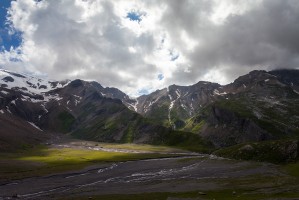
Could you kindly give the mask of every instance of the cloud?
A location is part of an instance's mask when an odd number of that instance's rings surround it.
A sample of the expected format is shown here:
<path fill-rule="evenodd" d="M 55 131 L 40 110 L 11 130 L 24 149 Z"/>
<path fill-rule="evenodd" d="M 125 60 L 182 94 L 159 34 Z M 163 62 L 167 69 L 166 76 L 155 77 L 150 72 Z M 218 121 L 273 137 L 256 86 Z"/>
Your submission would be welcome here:
<path fill-rule="evenodd" d="M 144 55 L 153 53 L 155 46 L 155 39 L 151 32 L 145 32 L 138 35 L 128 27 L 123 26 L 123 20 L 130 20 L 125 19 L 116 12 L 115 7 L 111 1 L 79 1 L 68 0 L 55 2 L 51 1 L 47 1 L 35 2 L 31 0 L 13 1 L 10 13 L 11 17 L 10 20 L 15 29 L 23 32 L 22 54 L 20 57 L 26 70 L 36 71 L 47 74 L 52 78 L 57 79 L 72 78 L 79 78 L 96 80 L 104 85 L 109 86 L 121 87 L 130 92 L 128 88 L 144 87 L 135 84 L 156 78 L 156 66 L 144 61 Z M 137 50 L 134 52 L 129 51 L 130 46 Z"/>
<path fill-rule="evenodd" d="M 173 81 L 179 80 L 183 83 L 189 81 L 197 81 L 198 77 L 203 78 L 208 74 L 212 72 L 221 71 L 225 77 L 223 83 L 230 81 L 238 76 L 254 69 L 294 68 L 298 68 L 299 32 L 299 27 L 296 22 L 299 18 L 298 8 L 299 2 L 295 0 L 264 0 L 251 5 L 242 6 L 243 1 L 226 1 L 226 7 L 230 7 L 230 4 L 239 5 L 239 7 L 244 8 L 242 12 L 232 10 L 230 14 L 224 19 L 220 18 L 220 22 L 215 22 L 215 10 L 217 10 L 216 1 L 212 1 L 190 2 L 190 6 L 182 6 L 183 1 L 171 1 L 168 6 L 168 10 L 164 15 L 161 20 L 168 28 L 168 32 L 172 40 L 182 52 L 190 66 L 189 70 L 184 73 L 183 67 L 174 72 Z M 190 51 L 186 48 L 180 48 L 184 44 L 183 33 L 187 33 L 190 40 L 197 43 Z M 175 22 L 172 21 L 176 14 L 180 14 L 179 20 Z"/>
<path fill-rule="evenodd" d="M 278 67 L 298 68 L 299 59 L 299 28 L 298 24 L 299 14 L 299 3 L 295 0 L 254 0 L 249 2 L 241 0 L 190 0 L 186 1 L 176 0 L 152 1 L 130 0 L 115 1 L 101 0 L 63 0 L 51 1 L 17 0 L 12 2 L 8 20 L 13 29 L 22 33 L 22 43 L 19 47 L 0 53 L 0 65 L 8 69 L 42 74 L 54 79 L 71 79 L 78 78 L 97 81 L 104 85 L 117 87 L 131 95 L 138 95 L 168 86 L 174 83 L 185 85 L 192 84 L 200 80 L 206 80 L 224 83 L 230 82 L 238 76 L 254 69 L 272 69 Z"/>

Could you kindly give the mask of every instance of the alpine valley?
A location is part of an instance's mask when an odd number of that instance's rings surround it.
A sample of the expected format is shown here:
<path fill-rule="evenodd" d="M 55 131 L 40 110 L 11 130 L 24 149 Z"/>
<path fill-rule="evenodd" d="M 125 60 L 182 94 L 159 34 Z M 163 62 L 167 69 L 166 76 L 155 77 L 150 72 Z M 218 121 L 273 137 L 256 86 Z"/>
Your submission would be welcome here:
<path fill-rule="evenodd" d="M 46 132 L 63 133 L 70 135 L 75 138 L 101 142 L 132 143 L 178 146 L 191 150 L 209 152 L 220 149 L 218 153 L 224 153 L 224 148 L 246 143 L 235 152 L 230 152 L 230 156 L 240 156 L 251 153 L 255 154 L 259 147 L 255 147 L 258 141 L 267 146 L 267 152 L 276 148 L 283 149 L 282 158 L 277 159 L 290 160 L 298 159 L 299 115 L 299 70 L 254 71 L 238 78 L 233 82 L 227 85 L 201 81 L 191 86 L 182 86 L 174 85 L 137 98 L 131 98 L 117 88 L 102 87 L 98 82 L 90 82 L 82 80 L 52 81 L 4 70 L 0 70 L 0 121 L 1 125 L 0 140 L 0 150 L 12 149 L 43 141 L 47 136 Z M 260 158 L 254 155 L 253 159 Z"/>
<path fill-rule="evenodd" d="M 0 74 L 0 148 L 1 152 L 0 167 L 0 199 L 22 198 L 27 199 L 114 199 L 167 199 L 181 199 L 190 198 L 211 199 L 229 199 L 238 192 L 243 199 L 259 199 L 268 193 L 270 199 L 277 199 L 281 193 L 290 197 L 294 197 L 298 194 L 299 126 L 299 70 L 253 71 L 238 78 L 233 82 L 227 85 L 202 81 L 190 86 L 182 86 L 174 85 L 137 98 L 132 98 L 116 88 L 104 87 L 98 82 L 79 80 L 54 81 L 1 69 Z M 111 173 L 118 166 L 120 171 Z M 103 190 L 97 190 L 100 184 Z M 268 162 L 266 164 L 254 161 Z M 125 189 L 121 184 L 127 184 Z M 179 179 L 183 184 L 178 184 Z M 278 166 L 269 163 L 280 164 Z"/>

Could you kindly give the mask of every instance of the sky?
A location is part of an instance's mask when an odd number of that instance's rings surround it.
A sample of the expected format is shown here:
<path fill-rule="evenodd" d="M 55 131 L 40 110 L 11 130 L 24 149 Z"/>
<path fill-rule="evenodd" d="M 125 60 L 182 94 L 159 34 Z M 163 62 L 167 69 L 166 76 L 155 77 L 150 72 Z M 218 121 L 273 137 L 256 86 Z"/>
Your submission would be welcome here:
<path fill-rule="evenodd" d="M 146 0 L 22 0 L 0 0 L 0 68 L 18 72 L 28 73 L 56 80 L 75 79 L 94 80 L 107 87 L 117 87 L 131 96 L 138 96 L 161 89 L 173 84 L 182 85 L 190 85 L 202 80 L 226 84 L 231 82 L 239 76 L 254 70 L 271 70 L 281 68 L 299 68 L 299 0 Z"/>

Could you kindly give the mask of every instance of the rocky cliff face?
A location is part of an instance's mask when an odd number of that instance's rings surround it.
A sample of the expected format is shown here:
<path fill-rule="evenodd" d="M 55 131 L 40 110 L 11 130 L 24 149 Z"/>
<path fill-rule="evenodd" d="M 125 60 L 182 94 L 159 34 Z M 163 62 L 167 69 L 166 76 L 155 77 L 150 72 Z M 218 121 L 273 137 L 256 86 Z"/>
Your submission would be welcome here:
<path fill-rule="evenodd" d="M 212 142 L 217 147 L 233 146 L 234 145 L 251 141 L 262 141 L 272 139 L 272 134 L 263 129 L 255 122 L 251 119 L 242 117 L 228 109 L 223 108 L 215 106 L 212 106 L 207 116 L 200 116 L 205 120 L 205 124 L 202 128 L 200 134 L 205 138 Z"/>
<path fill-rule="evenodd" d="M 137 98 L 130 108 L 134 110 L 144 116 L 158 122 L 162 122 L 163 125 L 177 129 L 182 128 L 185 124 L 185 120 L 191 117 L 201 108 L 214 101 L 215 99 L 215 90 L 221 86 L 219 84 L 207 82 L 198 82 L 197 84 L 190 86 L 182 86 L 172 85 L 167 88 L 160 90 L 158 90 L 148 95 L 144 95 Z"/>
<path fill-rule="evenodd" d="M 292 137 L 298 134 L 299 115 L 298 86 L 299 77 L 298 70 L 277 70 L 268 72 L 264 71 L 253 71 L 245 75 L 238 78 L 232 83 L 222 86 L 218 84 L 206 82 L 200 82 L 191 86 L 180 86 L 172 85 L 165 89 L 159 90 L 151 94 L 142 96 L 137 99 L 134 105 L 136 111 L 142 115 L 155 120 L 163 125 L 178 130 L 188 131 L 200 134 L 205 138 L 211 141 L 217 146 L 229 146 L 248 141 L 259 141 L 271 139 L 277 139 L 285 137 Z"/>

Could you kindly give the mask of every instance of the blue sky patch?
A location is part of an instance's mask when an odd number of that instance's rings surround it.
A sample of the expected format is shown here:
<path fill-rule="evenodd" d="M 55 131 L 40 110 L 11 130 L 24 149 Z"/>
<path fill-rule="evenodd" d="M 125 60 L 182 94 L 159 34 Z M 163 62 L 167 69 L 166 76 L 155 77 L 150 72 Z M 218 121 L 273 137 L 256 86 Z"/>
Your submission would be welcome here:
<path fill-rule="evenodd" d="M 9 58 L 9 61 L 14 62 L 22 62 L 22 60 L 18 58 L 14 58 L 13 57 Z"/>
<path fill-rule="evenodd" d="M 131 21 L 137 21 L 139 24 L 142 20 L 142 16 L 145 16 L 145 14 L 137 11 L 130 11 L 129 13 L 128 11 L 126 18 L 127 18 Z"/>
<path fill-rule="evenodd" d="M 140 90 L 139 89 L 138 93 L 140 96 L 143 95 L 149 94 L 149 90 L 148 90 L 144 88 Z"/>
<path fill-rule="evenodd" d="M 172 61 L 174 61 L 178 59 L 180 55 L 178 54 L 180 53 L 176 53 L 173 51 L 169 51 L 170 59 Z"/>
<path fill-rule="evenodd" d="M 20 32 L 16 32 L 13 34 L 9 34 L 9 27 L 7 23 L 6 17 L 7 15 L 7 11 L 11 4 L 11 1 L 13 0 L 1 0 L 0 3 L 0 47 L 4 47 L 2 48 L 0 48 L 0 52 L 1 51 L 5 50 L 8 51 L 12 48 L 11 47 L 15 48 L 21 45 L 22 40 L 21 39 L 21 34 Z"/>
<path fill-rule="evenodd" d="M 164 75 L 162 74 L 158 74 L 158 80 L 160 80 L 160 81 L 164 79 Z"/>

